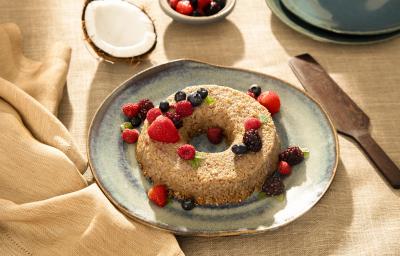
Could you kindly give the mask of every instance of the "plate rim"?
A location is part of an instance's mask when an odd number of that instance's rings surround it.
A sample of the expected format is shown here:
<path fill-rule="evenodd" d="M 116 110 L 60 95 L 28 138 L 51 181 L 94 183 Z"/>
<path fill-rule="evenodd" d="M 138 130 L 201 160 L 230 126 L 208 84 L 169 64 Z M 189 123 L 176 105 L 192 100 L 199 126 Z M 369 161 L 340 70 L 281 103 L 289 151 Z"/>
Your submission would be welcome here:
<path fill-rule="evenodd" d="M 291 21 L 289 17 L 276 5 L 280 3 L 280 0 L 265 0 L 267 5 L 270 10 L 280 21 L 293 30 L 307 37 L 319 42 L 339 44 L 342 45 L 369 45 L 383 42 L 391 40 L 396 38 L 400 36 L 400 30 L 395 31 L 388 34 L 374 35 L 377 36 L 381 36 L 384 38 L 379 38 L 367 41 L 352 42 L 348 40 L 339 40 L 325 37 L 314 33 L 309 31 L 305 28 L 293 21 Z M 337 34 L 343 36 L 351 36 L 351 35 Z M 329 31 L 325 31 L 329 33 L 335 33 L 330 31 Z M 387 38 L 382 36 L 387 35 Z M 308 23 L 311 27 L 313 25 Z M 352 35 L 354 36 L 361 36 L 359 35 Z M 365 37 L 369 37 L 366 34 Z M 314 28 L 321 29 L 316 27 Z"/>
<path fill-rule="evenodd" d="M 126 216 L 144 225 L 183 236 L 215 237 L 230 236 L 245 235 L 263 233 L 268 231 L 272 231 L 287 225 L 298 219 L 313 208 L 322 198 L 330 187 L 334 178 L 335 177 L 339 161 L 339 155 L 340 151 L 337 132 L 328 114 L 319 102 L 305 92 L 288 82 L 270 75 L 248 69 L 212 64 L 192 59 L 183 58 L 170 61 L 147 68 L 135 74 L 116 87 L 112 92 L 108 94 L 99 106 L 93 116 L 88 129 L 88 135 L 86 141 L 86 149 L 89 168 L 93 175 L 95 182 L 109 201 L 122 213 Z M 105 187 L 103 187 L 97 175 L 91 159 L 91 144 L 90 139 L 92 135 L 93 127 L 95 121 L 99 113 L 114 94 L 125 88 L 130 80 L 148 72 L 155 68 L 161 68 L 186 62 L 193 63 L 219 68 L 252 73 L 258 76 L 262 76 L 279 81 L 293 88 L 311 100 L 321 111 L 327 120 L 335 142 L 335 162 L 332 168 L 332 174 L 325 189 L 321 192 L 316 200 L 306 209 L 298 215 L 289 219 L 284 223 L 260 229 L 256 229 L 216 231 L 182 231 L 171 225 L 149 222 L 134 214 L 115 200 Z"/>
<path fill-rule="evenodd" d="M 317 19 L 313 17 L 310 17 L 310 19 L 306 19 L 303 15 L 307 14 L 292 4 L 292 2 L 289 3 L 290 0 L 280 0 L 281 2 L 291 13 L 307 23 L 318 28 L 322 29 L 336 33 L 346 35 L 363 35 L 367 36 L 376 35 L 380 35 L 393 32 L 400 30 L 400 25 L 384 29 L 376 30 L 365 31 L 355 30 L 352 31 L 348 30 L 337 29 L 331 26 L 326 22 Z M 320 24 L 318 22 L 319 20 Z"/>

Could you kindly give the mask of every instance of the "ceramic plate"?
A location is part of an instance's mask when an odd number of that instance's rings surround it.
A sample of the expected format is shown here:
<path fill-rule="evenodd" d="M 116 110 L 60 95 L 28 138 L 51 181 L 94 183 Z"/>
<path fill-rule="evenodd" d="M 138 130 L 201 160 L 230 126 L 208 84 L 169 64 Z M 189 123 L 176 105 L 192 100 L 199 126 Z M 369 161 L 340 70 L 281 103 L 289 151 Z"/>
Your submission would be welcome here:
<path fill-rule="evenodd" d="M 306 22 L 294 15 L 288 10 L 284 7 L 280 0 L 266 0 L 267 5 L 275 15 L 277 17 L 284 23 L 296 31 L 318 41 L 334 43 L 341 44 L 358 45 L 363 44 L 370 44 L 384 41 L 400 36 L 400 31 L 397 31 L 379 35 L 351 35 L 335 33 L 327 30 L 316 27 Z"/>
<path fill-rule="evenodd" d="M 338 33 L 362 35 L 371 35 L 382 34 L 395 31 L 400 29 L 400 0 L 334 0 L 281 0 L 287 9 L 303 20 L 317 27 Z"/>
<path fill-rule="evenodd" d="M 301 216 L 317 203 L 328 188 L 334 176 L 338 161 L 338 152 L 337 135 L 330 121 L 320 106 L 305 93 L 281 80 L 264 74 L 244 70 L 214 66 L 189 60 L 178 60 L 150 68 L 136 75 L 117 88 L 103 103 L 97 112 L 90 127 L 88 142 L 89 161 L 96 181 L 106 195 L 122 212 L 139 221 L 177 234 L 209 236 L 246 234 L 272 230 L 287 224 Z M 189 85 L 214 84 L 229 86 L 245 92 L 250 84 L 259 84 L 263 89 L 276 91 L 281 97 L 282 107 L 280 113 L 273 116 L 283 148 L 289 145 L 298 145 L 309 148 L 311 152 L 310 157 L 300 165 L 294 167 L 294 173 L 284 181 L 287 188 L 285 200 L 279 201 L 273 198 L 258 199 L 255 194 L 239 205 L 215 207 L 197 207 L 190 211 L 184 211 L 176 200 L 164 208 L 159 208 L 148 200 L 146 192 L 151 185 L 142 175 L 135 157 L 135 146 L 121 142 L 119 126 L 124 120 L 119 107 L 124 103 L 137 101 L 143 98 L 151 98 L 156 104 L 171 94 Z"/>

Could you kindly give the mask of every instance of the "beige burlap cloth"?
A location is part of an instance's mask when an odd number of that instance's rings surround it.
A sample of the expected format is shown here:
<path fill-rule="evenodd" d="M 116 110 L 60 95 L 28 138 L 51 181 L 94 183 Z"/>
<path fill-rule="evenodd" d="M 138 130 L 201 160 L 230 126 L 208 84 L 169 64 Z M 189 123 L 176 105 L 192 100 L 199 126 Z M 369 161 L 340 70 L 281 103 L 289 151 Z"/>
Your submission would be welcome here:
<path fill-rule="evenodd" d="M 2 24 L 0 28 L 0 240 L 0 255 L 183 255 L 173 235 L 139 224 L 128 219 L 114 208 L 95 184 L 88 186 L 82 174 L 86 170 L 87 164 L 85 159 L 78 149 L 68 131 L 55 115 L 61 98 L 69 65 L 71 50 L 62 44 L 55 44 L 48 52 L 41 62 L 36 62 L 24 57 L 21 51 L 21 33 L 15 24 Z"/>

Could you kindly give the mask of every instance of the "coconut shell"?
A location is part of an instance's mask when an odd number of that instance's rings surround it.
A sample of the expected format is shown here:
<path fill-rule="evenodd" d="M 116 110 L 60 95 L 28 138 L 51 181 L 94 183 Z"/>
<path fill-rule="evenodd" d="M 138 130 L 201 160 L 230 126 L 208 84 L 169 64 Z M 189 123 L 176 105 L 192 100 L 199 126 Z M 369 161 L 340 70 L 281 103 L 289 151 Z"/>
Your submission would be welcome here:
<path fill-rule="evenodd" d="M 97 0 L 85 0 L 81 18 L 82 26 L 82 30 L 84 35 L 84 39 L 86 43 L 88 50 L 93 54 L 94 54 L 101 59 L 111 63 L 121 62 L 131 64 L 135 64 L 140 62 L 144 60 L 149 54 L 149 53 L 153 51 L 156 45 L 157 41 L 157 34 L 155 28 L 153 19 L 152 19 L 144 9 L 143 7 L 136 6 L 140 8 L 144 14 L 146 14 L 152 22 L 153 23 L 154 31 L 156 38 L 152 47 L 145 53 L 141 55 L 126 58 L 116 57 L 109 54 L 104 51 L 95 45 L 89 36 L 86 29 L 85 20 L 84 18 L 86 9 L 89 3 Z M 134 3 L 128 2 L 132 5 Z"/>

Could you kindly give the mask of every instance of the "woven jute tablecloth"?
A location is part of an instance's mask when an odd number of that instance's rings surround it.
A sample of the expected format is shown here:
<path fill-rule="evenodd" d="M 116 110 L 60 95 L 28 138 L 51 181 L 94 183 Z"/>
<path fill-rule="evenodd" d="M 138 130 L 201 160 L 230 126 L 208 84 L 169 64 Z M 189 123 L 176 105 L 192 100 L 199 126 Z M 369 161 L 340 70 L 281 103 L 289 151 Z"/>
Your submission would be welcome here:
<path fill-rule="evenodd" d="M 86 150 L 87 130 L 95 111 L 107 95 L 119 84 L 138 72 L 153 65 L 180 58 L 191 58 L 210 63 L 256 70 L 275 76 L 301 87 L 288 66 L 289 57 L 305 52 L 312 53 L 338 83 L 371 118 L 372 135 L 398 166 L 400 163 L 400 38 L 370 46 L 348 46 L 320 43 L 312 40 L 291 30 L 274 17 L 263 0 L 239 0 L 233 13 L 223 22 L 197 27 L 175 23 L 162 12 L 155 0 L 142 1 L 150 15 L 155 21 L 158 38 L 156 47 L 146 60 L 135 66 L 98 62 L 84 46 L 80 20 L 83 0 L 22 0 L 16 1 L 0 0 L 0 23 L 13 22 L 20 26 L 24 37 L 23 48 L 28 58 L 37 59 L 56 41 L 61 41 L 72 47 L 72 56 L 66 86 L 59 110 L 59 117 L 71 133 L 82 153 Z M 186 255 L 394 255 L 400 255 L 400 192 L 390 188 L 356 144 L 348 138 L 340 136 L 340 161 L 336 176 L 330 188 L 320 202 L 300 219 L 278 230 L 259 235 L 215 238 L 178 237 L 178 242 Z M 90 180 L 90 172 L 85 176 Z"/>

